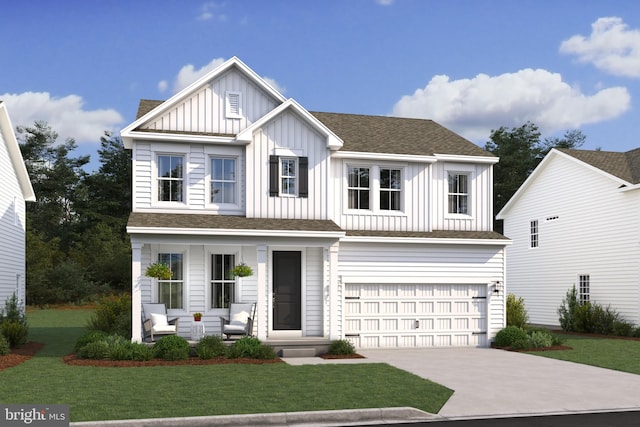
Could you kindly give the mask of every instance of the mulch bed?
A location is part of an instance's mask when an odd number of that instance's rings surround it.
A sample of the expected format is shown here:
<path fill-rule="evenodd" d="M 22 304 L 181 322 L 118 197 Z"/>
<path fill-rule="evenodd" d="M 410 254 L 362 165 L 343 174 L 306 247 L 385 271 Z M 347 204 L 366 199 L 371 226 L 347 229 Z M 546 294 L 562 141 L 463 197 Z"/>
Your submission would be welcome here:
<path fill-rule="evenodd" d="M 43 343 L 29 341 L 25 344 L 12 349 L 10 354 L 2 356 L 0 356 L 0 371 L 9 368 L 16 366 L 30 359 L 36 353 L 44 347 Z"/>
<path fill-rule="evenodd" d="M 165 366 L 178 366 L 187 365 L 191 366 L 200 365 L 229 364 L 259 364 L 257 365 L 267 364 L 284 363 L 280 358 L 272 359 L 261 359 L 239 358 L 235 359 L 217 358 L 205 360 L 195 357 L 191 357 L 187 360 L 171 361 L 167 361 L 159 359 L 155 359 L 148 361 L 128 361 L 100 360 L 78 359 L 74 353 L 63 357 L 63 361 L 67 364 L 73 366 L 115 367 L 142 367 Z"/>
<path fill-rule="evenodd" d="M 365 358 L 365 357 L 361 355 L 356 353 L 357 354 L 345 355 L 340 355 L 324 354 L 320 356 L 321 358 L 326 359 L 358 359 Z"/>

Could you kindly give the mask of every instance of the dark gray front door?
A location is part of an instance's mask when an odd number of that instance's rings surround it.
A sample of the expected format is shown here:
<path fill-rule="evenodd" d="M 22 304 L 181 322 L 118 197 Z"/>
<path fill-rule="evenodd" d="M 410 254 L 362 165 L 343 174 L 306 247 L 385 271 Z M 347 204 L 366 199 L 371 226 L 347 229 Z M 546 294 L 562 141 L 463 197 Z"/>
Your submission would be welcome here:
<path fill-rule="evenodd" d="M 301 330 L 301 252 L 297 251 L 273 251 L 273 330 Z"/>

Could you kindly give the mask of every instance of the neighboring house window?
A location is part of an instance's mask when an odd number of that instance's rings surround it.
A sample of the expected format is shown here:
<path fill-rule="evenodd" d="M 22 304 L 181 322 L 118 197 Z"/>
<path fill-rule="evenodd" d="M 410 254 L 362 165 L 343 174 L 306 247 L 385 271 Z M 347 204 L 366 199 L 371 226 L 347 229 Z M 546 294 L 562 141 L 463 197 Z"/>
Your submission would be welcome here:
<path fill-rule="evenodd" d="M 539 245 L 539 227 L 538 220 L 534 220 L 530 221 L 530 247 L 533 248 L 537 248 Z"/>
<path fill-rule="evenodd" d="M 469 178 L 468 174 L 454 173 L 450 172 L 448 175 L 448 212 L 452 214 L 468 214 L 468 201 L 469 197 L 468 188 L 468 182 Z"/>
<path fill-rule="evenodd" d="M 284 196 L 297 196 L 303 198 L 308 197 L 308 157 L 280 157 L 272 154 L 269 158 L 269 195 L 273 197 Z"/>
<path fill-rule="evenodd" d="M 184 170 L 183 166 L 184 158 L 181 156 L 162 155 L 158 157 L 158 201 L 183 202 L 183 196 Z"/>
<path fill-rule="evenodd" d="M 590 298 L 590 275 L 579 275 L 579 299 L 580 303 L 584 303 L 589 302 Z"/>
<path fill-rule="evenodd" d="M 158 302 L 165 304 L 168 309 L 182 309 L 184 306 L 184 274 L 183 253 L 161 253 L 157 255 L 159 262 L 169 265 L 172 273 L 171 279 L 167 280 L 158 280 Z"/>
<path fill-rule="evenodd" d="M 226 118 L 241 118 L 241 92 L 226 92 Z"/>
<path fill-rule="evenodd" d="M 235 280 L 232 271 L 235 265 L 235 255 L 229 254 L 213 254 L 211 257 L 211 308 L 228 308 L 230 302 L 234 302 L 234 296 Z"/>
<path fill-rule="evenodd" d="M 366 167 L 349 167 L 348 174 L 348 209 L 355 209 L 366 210 L 370 209 L 370 169 Z"/>
<path fill-rule="evenodd" d="M 402 192 L 401 170 L 397 169 L 380 168 L 380 210 L 401 210 L 401 190 Z"/>
<path fill-rule="evenodd" d="M 211 158 L 211 195 L 210 199 L 211 203 L 225 203 L 232 204 L 236 203 L 236 160 L 232 158 Z"/>
<path fill-rule="evenodd" d="M 293 158 L 280 158 L 280 194 L 283 195 L 295 196 L 297 193 L 297 159 Z"/>

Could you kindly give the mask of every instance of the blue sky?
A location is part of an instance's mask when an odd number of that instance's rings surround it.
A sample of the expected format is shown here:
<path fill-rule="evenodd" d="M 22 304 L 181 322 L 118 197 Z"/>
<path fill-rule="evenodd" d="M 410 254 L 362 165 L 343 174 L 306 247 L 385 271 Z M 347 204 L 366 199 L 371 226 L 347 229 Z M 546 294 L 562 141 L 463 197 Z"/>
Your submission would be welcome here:
<path fill-rule="evenodd" d="M 95 154 L 104 130 L 120 130 L 134 120 L 139 99 L 165 99 L 226 59 L 236 55 L 258 74 L 268 79 L 288 98 L 294 98 L 310 111 L 319 111 L 431 118 L 483 147 L 493 128 L 519 126 L 530 120 L 539 126 L 544 136 L 560 136 L 568 129 L 580 128 L 588 138 L 584 148 L 623 151 L 639 147 L 638 131 L 640 120 L 640 2 L 613 0 L 340 0 L 313 1 L 221 0 L 212 1 L 176 0 L 98 1 L 0 0 L 2 18 L 0 28 L 0 99 L 6 102 L 14 126 L 33 124 L 33 120 L 47 120 L 62 138 L 73 137 L 79 144 L 78 154 Z"/>

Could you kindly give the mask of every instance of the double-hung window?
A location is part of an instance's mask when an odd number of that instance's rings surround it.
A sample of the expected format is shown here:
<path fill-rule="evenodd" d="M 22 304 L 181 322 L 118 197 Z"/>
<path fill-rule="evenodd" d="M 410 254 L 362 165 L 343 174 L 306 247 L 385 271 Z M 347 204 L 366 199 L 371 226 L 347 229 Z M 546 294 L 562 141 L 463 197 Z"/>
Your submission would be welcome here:
<path fill-rule="evenodd" d="M 211 203 L 222 204 L 235 204 L 237 191 L 236 172 L 236 158 L 211 158 L 211 180 L 210 184 L 211 192 L 210 199 Z"/>
<path fill-rule="evenodd" d="M 537 248 L 539 245 L 539 225 L 538 220 L 531 220 L 530 223 L 530 247 L 533 248 Z"/>
<path fill-rule="evenodd" d="M 158 280 L 157 284 L 158 302 L 163 303 L 170 309 L 182 309 L 184 306 L 184 274 L 183 253 L 160 253 L 158 256 L 158 261 L 169 266 L 173 276 L 168 280 Z"/>
<path fill-rule="evenodd" d="M 158 158 L 157 166 L 158 201 L 179 202 L 183 202 L 184 184 L 184 166 L 183 168 L 184 156 L 160 155 Z"/>
<path fill-rule="evenodd" d="M 579 302 L 583 304 L 590 301 L 590 275 L 579 275 Z"/>
<path fill-rule="evenodd" d="M 296 158 L 280 158 L 280 195 L 295 196 L 297 195 L 297 169 L 298 171 L 297 163 L 298 163 Z"/>
<path fill-rule="evenodd" d="M 228 308 L 230 302 L 234 302 L 235 279 L 232 271 L 235 265 L 235 255 L 231 254 L 211 254 L 211 308 Z"/>
<path fill-rule="evenodd" d="M 380 210 L 393 210 L 397 211 L 401 210 L 401 194 L 402 190 L 401 169 L 380 168 Z"/>
<path fill-rule="evenodd" d="M 469 210 L 468 204 L 469 200 L 469 175 L 464 173 L 448 172 L 448 213 L 453 214 L 460 214 L 469 215 Z"/>
<path fill-rule="evenodd" d="M 370 169 L 367 167 L 349 167 L 348 172 L 348 208 L 353 209 L 366 210 L 370 209 Z"/>

